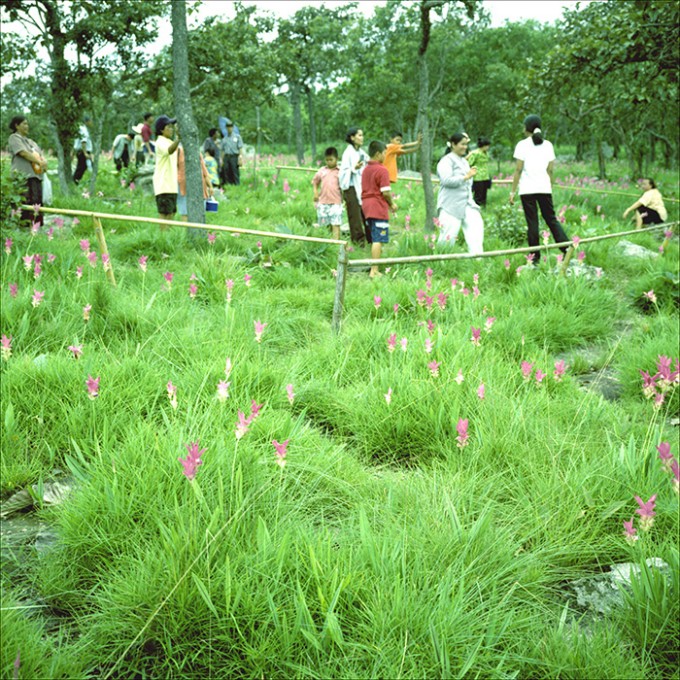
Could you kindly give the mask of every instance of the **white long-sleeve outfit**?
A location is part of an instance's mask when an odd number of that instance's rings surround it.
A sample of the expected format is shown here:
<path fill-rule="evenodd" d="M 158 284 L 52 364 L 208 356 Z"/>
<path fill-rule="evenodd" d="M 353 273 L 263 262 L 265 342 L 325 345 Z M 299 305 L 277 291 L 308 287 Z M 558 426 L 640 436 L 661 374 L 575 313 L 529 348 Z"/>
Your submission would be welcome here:
<path fill-rule="evenodd" d="M 437 206 L 441 228 L 438 240 L 438 245 L 454 245 L 461 227 L 470 253 L 479 254 L 483 252 L 484 225 L 479 206 L 474 201 L 472 195 L 472 179 L 464 179 L 471 168 L 467 161 L 462 157 L 452 152 L 445 155 L 439 162 L 437 166 L 437 173 L 440 183 Z"/>
<path fill-rule="evenodd" d="M 340 167 L 339 178 L 340 187 L 343 192 L 354 186 L 359 204 L 361 204 L 362 184 L 362 176 L 363 170 L 369 158 L 367 154 L 361 149 L 356 149 L 353 144 L 348 144 L 342 156 Z M 362 166 L 356 170 L 356 165 L 361 159 L 363 162 Z"/>

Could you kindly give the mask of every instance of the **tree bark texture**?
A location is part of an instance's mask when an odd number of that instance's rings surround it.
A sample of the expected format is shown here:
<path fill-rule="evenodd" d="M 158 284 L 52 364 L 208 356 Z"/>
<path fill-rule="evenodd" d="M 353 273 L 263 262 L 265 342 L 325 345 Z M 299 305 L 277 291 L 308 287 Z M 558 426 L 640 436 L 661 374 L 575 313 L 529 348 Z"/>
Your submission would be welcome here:
<path fill-rule="evenodd" d="M 306 92 L 307 100 L 309 121 L 312 163 L 317 159 L 317 148 L 315 116 L 314 99 L 314 94 L 313 87 L 306 87 Z"/>
<path fill-rule="evenodd" d="M 203 195 L 203 187 L 198 130 L 193 114 L 190 91 L 188 56 L 188 39 L 186 19 L 186 4 L 184 0 L 174 0 L 171 4 L 171 17 L 173 34 L 172 53 L 174 77 L 173 82 L 173 91 L 175 110 L 175 116 L 170 116 L 177 118 L 184 151 L 188 218 L 190 222 L 205 223 L 205 207 Z"/>
<path fill-rule="evenodd" d="M 304 165 L 304 146 L 302 124 L 301 101 L 300 83 L 290 83 L 291 104 L 293 111 L 293 123 L 297 161 L 300 166 Z"/>

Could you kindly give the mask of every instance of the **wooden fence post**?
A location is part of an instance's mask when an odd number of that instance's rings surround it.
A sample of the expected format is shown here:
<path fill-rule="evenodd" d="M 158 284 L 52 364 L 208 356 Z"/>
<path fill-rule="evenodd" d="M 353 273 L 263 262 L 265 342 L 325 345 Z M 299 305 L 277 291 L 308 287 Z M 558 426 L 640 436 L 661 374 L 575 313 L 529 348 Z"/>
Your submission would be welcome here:
<path fill-rule="evenodd" d="M 344 302 L 346 278 L 348 263 L 347 251 L 344 244 L 339 247 L 337 270 L 335 294 L 332 317 L 332 328 L 335 333 L 339 333 L 341 325 L 344 307 Z"/>
<path fill-rule="evenodd" d="M 111 261 L 109 255 L 106 241 L 101 222 L 99 218 L 95 216 L 92 217 L 96 237 L 100 248 L 101 254 L 107 256 L 108 262 L 104 266 L 105 271 L 108 279 L 111 284 L 116 287 L 116 282 Z"/>

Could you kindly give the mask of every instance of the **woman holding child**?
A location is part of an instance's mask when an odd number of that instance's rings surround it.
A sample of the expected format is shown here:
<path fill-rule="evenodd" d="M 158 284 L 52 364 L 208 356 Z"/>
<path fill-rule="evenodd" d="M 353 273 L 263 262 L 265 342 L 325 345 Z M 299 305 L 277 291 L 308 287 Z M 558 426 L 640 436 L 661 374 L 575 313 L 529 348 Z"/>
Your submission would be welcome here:
<path fill-rule="evenodd" d="M 453 247 L 461 227 L 470 253 L 479 254 L 483 252 L 484 225 L 479 206 L 474 202 L 472 195 L 472 178 L 477 174 L 477 169 L 470 166 L 465 158 L 470 138 L 463 132 L 458 132 L 449 137 L 445 154 L 440 160 L 437 166 L 437 172 L 440 182 L 440 187 L 437 205 L 440 230 L 437 245 Z"/>
<path fill-rule="evenodd" d="M 339 179 L 340 187 L 342 191 L 346 206 L 351 238 L 352 242 L 361 245 L 366 244 L 366 235 L 364 218 L 361 210 L 362 173 L 368 159 L 367 154 L 361 150 L 364 139 L 364 134 L 362 129 L 350 126 L 346 138 L 348 145 L 343 154 L 340 166 Z"/>

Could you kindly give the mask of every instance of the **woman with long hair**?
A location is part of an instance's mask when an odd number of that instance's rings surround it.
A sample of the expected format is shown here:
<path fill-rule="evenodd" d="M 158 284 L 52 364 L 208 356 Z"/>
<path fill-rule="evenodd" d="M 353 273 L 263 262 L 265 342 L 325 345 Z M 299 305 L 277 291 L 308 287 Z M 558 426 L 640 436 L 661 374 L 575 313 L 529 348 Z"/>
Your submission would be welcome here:
<path fill-rule="evenodd" d="M 364 138 L 363 129 L 356 127 L 350 127 L 346 137 L 348 145 L 342 156 L 339 174 L 339 183 L 346 206 L 351 239 L 355 244 L 364 245 L 367 240 L 367 233 L 365 227 L 365 222 L 361 208 L 362 180 L 362 172 L 368 160 L 368 156 L 361 148 Z"/>
<path fill-rule="evenodd" d="M 518 187 L 527 226 L 529 247 L 539 245 L 538 216 L 538 208 L 556 243 L 568 242 L 568 238 L 555 214 L 552 198 L 552 186 L 555 155 L 553 146 L 548 140 L 544 139 L 539 116 L 533 114 L 526 117 L 524 121 L 524 132 L 525 138 L 516 145 L 514 153 L 516 164 L 509 201 L 513 206 Z M 534 264 L 540 262 L 540 250 L 534 252 Z M 566 246 L 562 250 L 566 253 Z"/>

